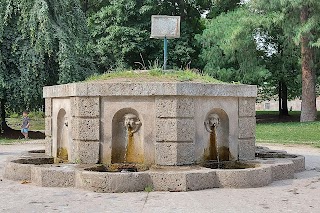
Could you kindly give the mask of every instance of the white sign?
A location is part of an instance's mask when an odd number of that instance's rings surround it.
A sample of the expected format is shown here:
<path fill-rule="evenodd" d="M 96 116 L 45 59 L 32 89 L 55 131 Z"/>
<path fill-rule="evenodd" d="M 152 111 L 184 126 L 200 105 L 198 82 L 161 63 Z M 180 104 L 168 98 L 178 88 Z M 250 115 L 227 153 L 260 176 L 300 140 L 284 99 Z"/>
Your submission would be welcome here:
<path fill-rule="evenodd" d="M 166 37 L 167 39 L 180 38 L 180 20 L 181 20 L 180 16 L 168 16 L 158 15 L 154 15 L 152 16 L 151 25 L 151 38 L 153 38 L 162 39 Z"/>

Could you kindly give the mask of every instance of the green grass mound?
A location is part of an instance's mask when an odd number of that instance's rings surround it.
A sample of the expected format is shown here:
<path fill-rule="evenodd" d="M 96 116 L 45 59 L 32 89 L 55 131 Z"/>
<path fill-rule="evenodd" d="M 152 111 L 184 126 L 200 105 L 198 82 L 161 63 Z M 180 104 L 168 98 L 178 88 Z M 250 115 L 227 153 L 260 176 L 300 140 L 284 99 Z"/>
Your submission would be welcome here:
<path fill-rule="evenodd" d="M 144 71 L 136 70 L 127 71 L 113 72 L 107 73 L 100 75 L 95 75 L 90 77 L 85 81 L 107 81 L 114 82 L 112 81 L 129 82 L 191 82 L 208 83 L 223 84 L 224 82 L 218 80 L 208 75 L 195 72 L 191 70 L 169 71 L 163 71 L 159 69 L 152 70 L 142 70 Z"/>

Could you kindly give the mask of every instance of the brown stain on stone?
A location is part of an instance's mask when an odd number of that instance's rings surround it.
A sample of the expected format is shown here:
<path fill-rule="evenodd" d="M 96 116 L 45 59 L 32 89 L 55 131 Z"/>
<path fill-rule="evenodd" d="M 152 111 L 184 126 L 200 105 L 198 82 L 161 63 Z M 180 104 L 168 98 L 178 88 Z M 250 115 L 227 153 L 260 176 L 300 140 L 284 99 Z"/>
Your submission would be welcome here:
<path fill-rule="evenodd" d="M 60 147 L 59 149 L 58 147 L 57 154 L 57 160 L 55 160 L 59 163 L 64 163 L 68 162 L 68 150 L 66 148 Z"/>
<path fill-rule="evenodd" d="M 207 160 L 218 160 L 217 143 L 216 131 L 215 127 L 211 127 L 210 137 L 209 146 L 208 148 L 204 150 L 204 159 Z M 229 153 L 230 155 L 229 148 L 224 146 L 223 147 L 219 147 L 219 160 L 222 161 L 228 161 L 229 159 Z"/>
<path fill-rule="evenodd" d="M 134 137 L 134 133 L 133 135 L 132 129 L 130 126 L 128 129 L 128 141 L 125 158 L 125 162 L 128 163 L 143 163 L 144 161 L 144 157 L 142 153 L 135 144 Z"/>
<path fill-rule="evenodd" d="M 229 148 L 224 146 L 223 147 L 219 147 L 219 157 L 221 161 L 227 161 L 231 160 L 229 158 L 230 151 L 229 153 Z"/>

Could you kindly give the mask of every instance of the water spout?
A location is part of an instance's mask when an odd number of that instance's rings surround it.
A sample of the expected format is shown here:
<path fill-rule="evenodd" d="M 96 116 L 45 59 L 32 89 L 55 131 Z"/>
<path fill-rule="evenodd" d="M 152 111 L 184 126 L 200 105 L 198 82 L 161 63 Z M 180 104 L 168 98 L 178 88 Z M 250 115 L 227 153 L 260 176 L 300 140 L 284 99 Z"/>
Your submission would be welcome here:
<path fill-rule="evenodd" d="M 218 168 L 220 163 L 219 146 L 217 142 L 217 137 L 216 128 L 220 123 L 220 119 L 218 115 L 216 114 L 210 114 L 204 124 L 206 129 L 210 134 L 210 140 L 209 155 L 209 159 L 212 160 L 217 160 L 218 164 Z"/>
<path fill-rule="evenodd" d="M 136 115 L 132 114 L 126 114 L 124 117 L 124 123 L 127 133 L 126 137 L 127 139 L 127 143 L 124 158 L 124 163 L 142 163 L 144 159 L 139 159 L 142 157 L 138 155 L 137 156 L 135 143 L 134 139 L 134 135 L 140 128 L 142 124 L 141 122 Z"/>

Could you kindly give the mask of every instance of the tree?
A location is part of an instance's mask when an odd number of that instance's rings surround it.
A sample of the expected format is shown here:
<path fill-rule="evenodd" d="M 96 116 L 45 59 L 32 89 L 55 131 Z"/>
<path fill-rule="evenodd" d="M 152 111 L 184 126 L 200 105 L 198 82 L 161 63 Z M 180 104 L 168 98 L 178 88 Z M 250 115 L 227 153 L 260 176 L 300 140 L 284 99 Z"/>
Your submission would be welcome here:
<path fill-rule="evenodd" d="M 252 0 L 249 4 L 252 8 L 264 14 L 277 13 L 282 17 L 279 21 L 280 21 L 284 34 L 289 36 L 291 42 L 293 42 L 300 47 L 301 54 L 302 86 L 302 97 L 301 122 L 312 121 L 316 120 L 317 113 L 316 104 L 316 71 L 319 62 L 314 61 L 314 56 L 318 54 L 319 50 L 315 48 L 320 47 L 320 27 L 319 23 L 320 19 L 320 2 L 316 0 L 296 0 L 298 1 L 290 0 L 279 1 L 273 0 L 269 1 L 257 0 Z"/>
<path fill-rule="evenodd" d="M 5 115 L 5 109 L 12 111 L 20 111 L 25 109 L 32 110 L 41 108 L 43 104 L 42 97 L 42 90 L 43 86 L 78 81 L 83 79 L 94 72 L 94 68 L 90 60 L 90 53 L 87 45 L 89 38 L 85 17 L 77 0 L 58 1 L 56 0 L 23 0 L 19 1 L 5 0 L 0 0 L 1 5 L 0 12 L 0 83 L 2 121 L 4 121 Z"/>
<path fill-rule="evenodd" d="M 159 58 L 159 64 L 162 64 L 162 41 L 153 39 L 150 39 L 151 16 L 159 14 L 164 15 L 180 15 L 182 20 L 181 27 L 181 39 L 169 40 L 169 62 L 172 67 L 184 67 L 191 63 L 195 66 L 199 66 L 196 62 L 200 51 L 200 47 L 194 39 L 195 35 L 202 32 L 203 28 L 201 21 L 201 15 L 205 9 L 209 8 L 209 1 L 204 0 L 200 1 L 188 0 L 175 1 L 171 0 L 145 0 L 141 1 L 127 0 L 110 0 L 109 4 L 103 7 L 89 18 L 89 27 L 93 40 L 92 45 L 96 52 L 95 59 L 101 73 L 111 69 L 116 65 L 121 65 L 126 67 L 141 68 L 141 64 L 144 64 L 144 68 L 149 65 L 148 60 L 151 64 Z"/>
<path fill-rule="evenodd" d="M 315 28 L 311 22 L 301 25 L 299 18 L 299 7 L 304 3 L 290 0 L 282 1 L 274 1 L 252 0 L 233 11 L 227 13 L 223 13 L 214 19 L 210 20 L 205 31 L 198 39 L 203 41 L 204 48 L 201 55 L 203 59 L 207 64 L 205 70 L 211 73 L 217 77 L 229 81 L 239 81 L 245 83 L 254 83 L 266 88 L 264 89 L 271 97 L 274 93 L 267 91 L 268 88 L 278 92 L 279 102 L 279 109 L 280 115 L 288 115 L 287 103 L 287 99 L 297 97 L 301 91 L 301 82 L 297 82 L 301 76 L 299 69 L 301 56 L 299 52 L 299 40 L 305 31 L 316 35 L 315 31 L 309 31 Z M 302 99 L 309 100 L 308 105 L 312 105 L 312 112 L 306 110 L 306 105 L 302 110 L 302 118 L 305 113 L 314 115 L 315 106 L 313 100 L 315 100 L 314 91 L 315 82 L 310 76 L 306 78 L 311 80 L 311 84 L 303 84 L 309 86 L 308 94 L 313 94 L 307 98 L 303 92 Z M 319 45 L 315 42 L 307 42 L 309 47 Z M 317 64 L 309 60 L 310 64 L 314 65 L 313 70 Z"/>

